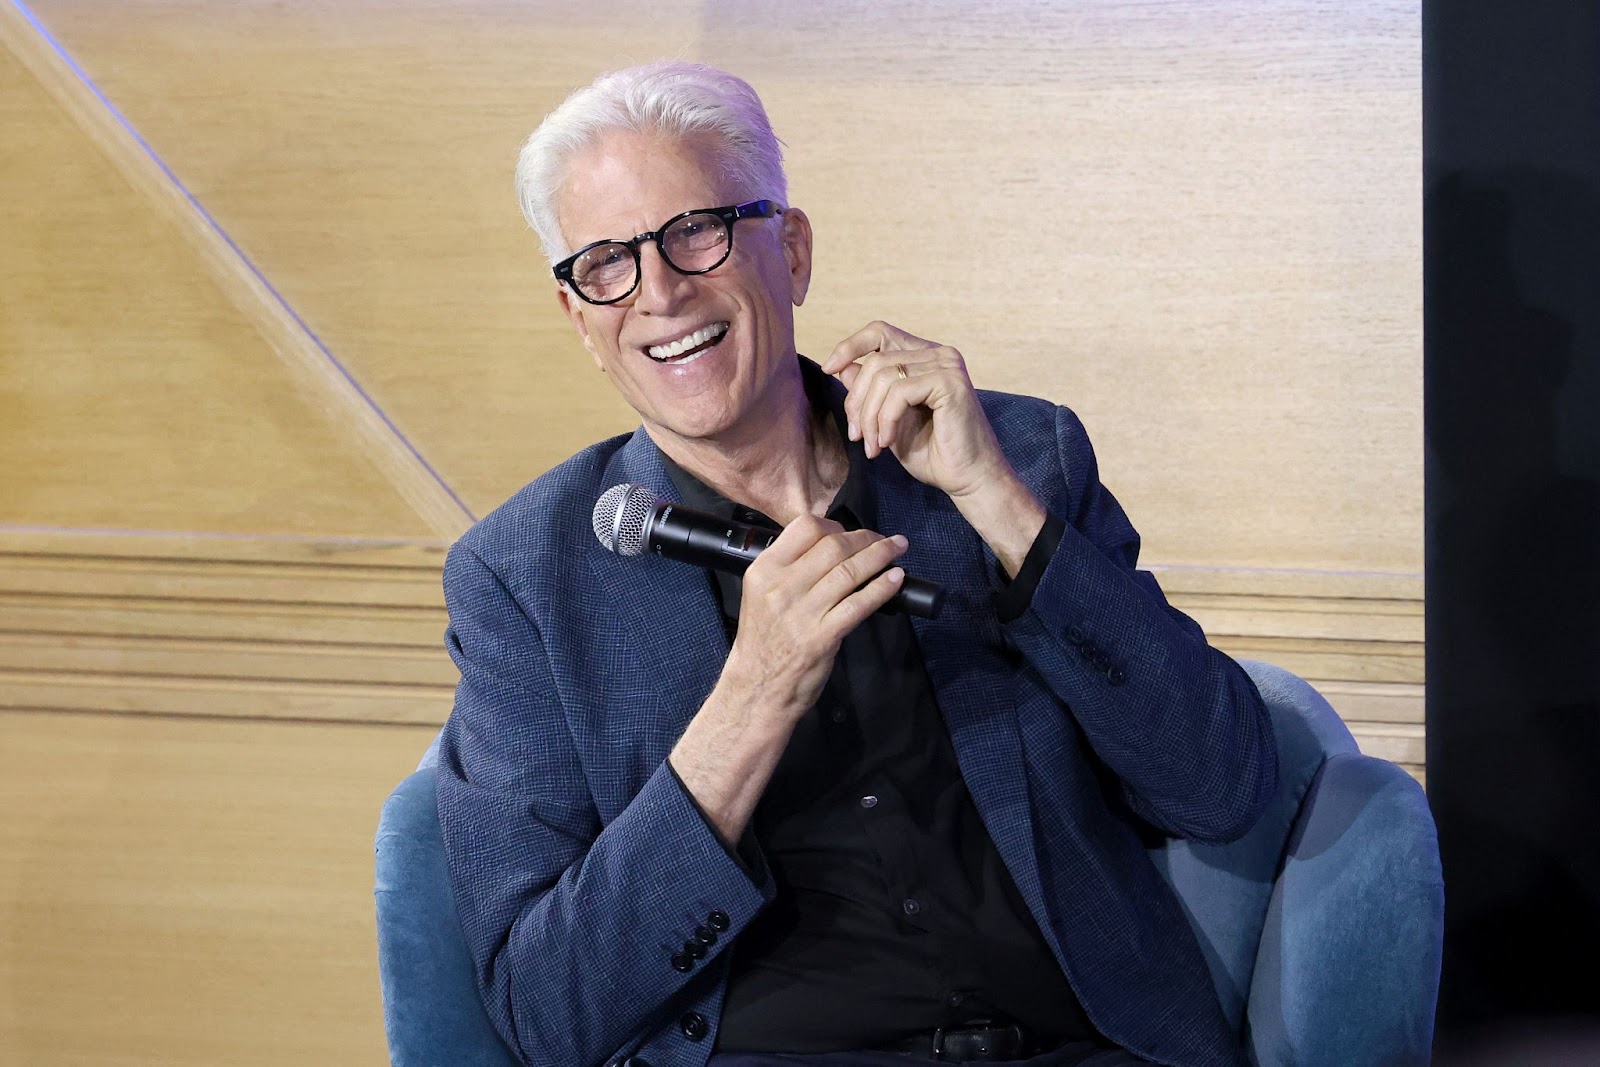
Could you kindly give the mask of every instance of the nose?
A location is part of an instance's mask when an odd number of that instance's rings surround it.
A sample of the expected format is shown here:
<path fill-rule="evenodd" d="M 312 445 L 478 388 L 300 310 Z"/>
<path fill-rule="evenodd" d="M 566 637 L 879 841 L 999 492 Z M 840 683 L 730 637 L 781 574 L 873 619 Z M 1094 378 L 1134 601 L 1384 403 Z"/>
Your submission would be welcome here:
<path fill-rule="evenodd" d="M 644 314 L 671 315 L 692 290 L 694 278 L 679 272 L 668 264 L 653 241 L 644 243 L 639 249 L 640 265 L 640 282 L 634 297 L 634 310 Z"/>

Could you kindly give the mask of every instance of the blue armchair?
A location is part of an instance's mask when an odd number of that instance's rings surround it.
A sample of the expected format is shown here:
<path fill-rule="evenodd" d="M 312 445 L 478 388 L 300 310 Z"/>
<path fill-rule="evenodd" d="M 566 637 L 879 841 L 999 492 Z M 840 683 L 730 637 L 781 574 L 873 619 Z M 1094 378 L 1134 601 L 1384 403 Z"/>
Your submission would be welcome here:
<path fill-rule="evenodd" d="M 1210 965 L 1220 1002 L 1260 1065 L 1425 1065 L 1429 1060 L 1442 945 L 1443 887 L 1434 825 L 1421 787 L 1397 765 L 1362 754 L 1334 711 L 1310 685 L 1278 666 L 1243 661 L 1272 712 L 1280 753 L 1280 794 L 1250 835 L 1224 847 L 1170 841 L 1152 850 L 1152 858 L 1180 895 Z M 456 920 L 435 808 L 432 747 L 415 772 L 399 784 L 383 808 L 376 838 L 376 896 L 380 971 L 390 1053 L 397 1067 L 508 1067 L 518 1062 L 499 1039 L 478 1000 L 470 958 Z"/>

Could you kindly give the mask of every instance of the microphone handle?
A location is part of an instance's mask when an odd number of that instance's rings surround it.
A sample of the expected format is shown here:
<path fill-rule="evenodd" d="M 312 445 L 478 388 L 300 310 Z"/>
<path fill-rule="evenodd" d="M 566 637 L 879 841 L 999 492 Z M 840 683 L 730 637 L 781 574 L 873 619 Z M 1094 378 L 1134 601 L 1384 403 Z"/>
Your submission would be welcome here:
<path fill-rule="evenodd" d="M 779 536 L 779 530 L 737 523 L 730 520 L 715 520 L 703 513 L 678 508 L 674 503 L 662 503 L 649 520 L 645 532 L 645 542 L 656 554 L 705 568 L 741 575 L 761 552 Z M 908 575 L 904 578 L 901 588 L 879 611 L 888 614 L 906 613 L 919 618 L 936 619 L 942 607 L 944 590 L 936 583 Z"/>

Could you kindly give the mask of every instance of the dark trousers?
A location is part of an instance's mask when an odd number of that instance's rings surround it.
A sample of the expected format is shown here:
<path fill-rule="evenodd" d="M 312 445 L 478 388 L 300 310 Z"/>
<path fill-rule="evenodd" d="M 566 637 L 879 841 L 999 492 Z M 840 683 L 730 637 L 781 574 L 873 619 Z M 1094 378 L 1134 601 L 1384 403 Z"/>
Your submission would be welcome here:
<path fill-rule="evenodd" d="M 919 1067 L 933 1061 L 891 1052 L 837 1052 L 817 1054 L 744 1053 L 716 1053 L 710 1059 L 707 1067 Z M 994 1067 L 1134 1067 L 1150 1063 L 1126 1051 L 1102 1049 L 1085 1043 L 1073 1043 L 1061 1048 L 1026 1059 L 996 1063 Z"/>

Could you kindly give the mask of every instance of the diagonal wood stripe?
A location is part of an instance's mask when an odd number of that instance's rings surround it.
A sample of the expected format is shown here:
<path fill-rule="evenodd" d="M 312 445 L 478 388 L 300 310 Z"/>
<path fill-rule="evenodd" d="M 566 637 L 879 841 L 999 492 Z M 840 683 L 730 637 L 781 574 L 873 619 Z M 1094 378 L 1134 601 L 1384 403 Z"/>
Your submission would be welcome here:
<path fill-rule="evenodd" d="M 220 291 L 259 332 L 286 366 L 294 382 L 334 427 L 349 436 L 352 446 L 370 460 L 433 531 L 443 538 L 455 539 L 475 520 L 473 514 L 375 402 L 117 110 L 86 77 L 21 0 L 0 0 L 0 42 L 19 60 L 136 191 L 147 197 L 196 251 Z"/>

